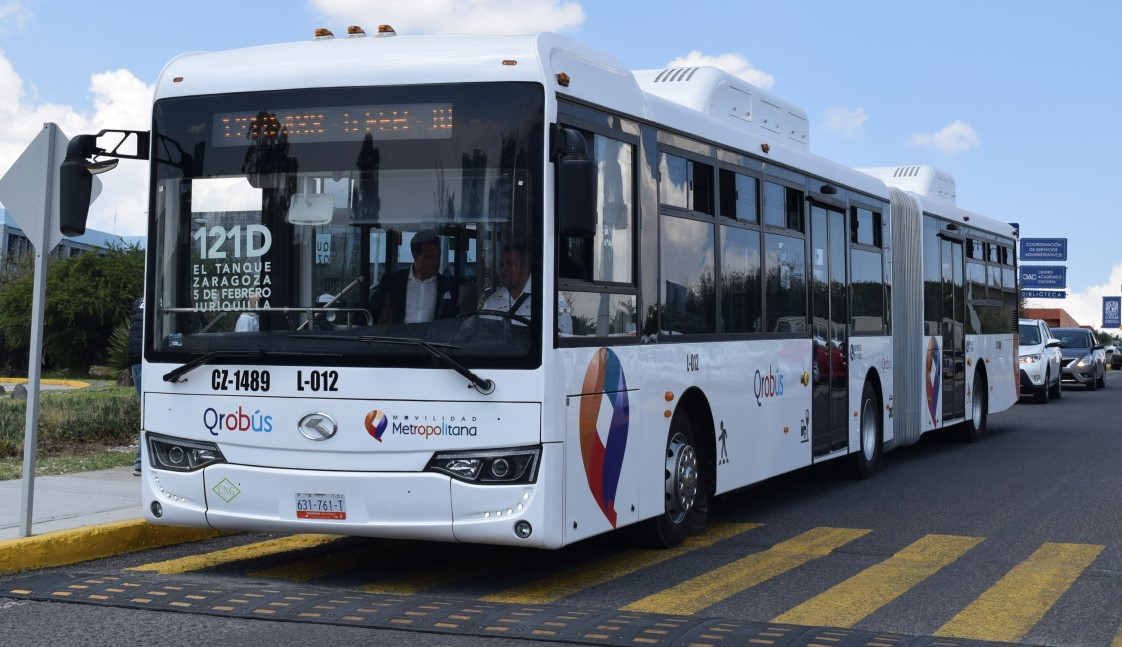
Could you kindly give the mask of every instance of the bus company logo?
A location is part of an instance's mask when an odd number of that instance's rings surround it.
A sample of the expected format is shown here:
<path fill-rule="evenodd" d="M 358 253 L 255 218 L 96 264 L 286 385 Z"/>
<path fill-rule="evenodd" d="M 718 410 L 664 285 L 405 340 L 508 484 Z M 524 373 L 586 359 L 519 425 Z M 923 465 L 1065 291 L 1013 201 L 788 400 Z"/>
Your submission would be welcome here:
<path fill-rule="evenodd" d="M 595 354 L 587 368 L 582 391 L 589 394 L 602 393 L 602 397 L 581 397 L 579 416 L 579 433 L 582 458 L 591 493 L 612 527 L 616 527 L 617 517 L 614 505 L 623 463 L 629 428 L 629 402 L 624 371 L 617 355 L 607 348 L 601 348 Z M 606 400 L 613 409 L 605 444 L 597 425 L 602 407 Z"/>
<path fill-rule="evenodd" d="M 388 426 L 388 417 L 382 412 L 378 410 L 372 410 L 366 415 L 364 424 L 367 431 L 377 442 L 382 442 L 382 437 Z"/>
<path fill-rule="evenodd" d="M 937 407 L 941 390 L 942 382 L 941 372 L 942 368 L 941 352 L 940 347 L 935 337 L 930 337 L 928 345 L 925 363 L 925 378 L 926 396 L 929 414 L 933 423 L 938 423 L 937 412 Z"/>
<path fill-rule="evenodd" d="M 382 442 L 383 436 L 387 431 L 393 436 L 420 436 L 426 439 L 433 437 L 476 437 L 479 432 L 478 427 L 472 423 L 476 421 L 475 417 L 453 416 L 406 415 L 402 416 L 395 415 L 391 417 L 378 410 L 371 410 L 365 417 L 364 425 L 369 434 L 378 442 Z"/>
<path fill-rule="evenodd" d="M 273 416 L 262 413 L 260 409 L 256 409 L 251 414 L 238 405 L 237 410 L 227 413 L 220 412 L 214 408 L 207 408 L 203 413 L 203 425 L 214 436 L 218 436 L 220 430 L 236 432 L 261 432 L 268 433 L 273 430 Z"/>
<path fill-rule="evenodd" d="M 762 400 L 782 396 L 784 392 L 783 373 L 777 370 L 774 373 L 771 365 L 766 374 L 757 369 L 754 375 L 754 395 L 758 406 L 762 408 Z"/>

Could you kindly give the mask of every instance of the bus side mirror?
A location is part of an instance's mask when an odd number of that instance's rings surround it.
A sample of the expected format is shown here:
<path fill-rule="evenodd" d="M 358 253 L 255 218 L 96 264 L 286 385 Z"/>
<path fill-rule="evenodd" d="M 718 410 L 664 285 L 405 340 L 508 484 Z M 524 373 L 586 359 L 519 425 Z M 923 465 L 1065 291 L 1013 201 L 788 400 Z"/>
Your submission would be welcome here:
<path fill-rule="evenodd" d="M 114 159 L 98 162 L 87 160 L 96 153 L 96 135 L 78 135 L 72 139 L 68 145 L 66 157 L 60 167 L 60 198 L 59 227 L 62 234 L 69 237 L 78 236 L 85 234 L 86 224 L 91 198 L 93 175 L 110 170 L 116 166 L 119 160 Z"/>
<path fill-rule="evenodd" d="M 119 158 L 136 159 L 148 159 L 149 132 L 145 131 L 103 130 L 95 135 L 85 134 L 75 136 L 68 144 L 65 158 L 60 166 L 59 225 L 60 232 L 67 237 L 80 236 L 85 232 L 92 191 L 93 175 L 111 170 L 117 166 Z M 122 139 L 108 151 L 97 147 L 98 138 L 109 132 L 122 134 Z M 107 156 L 113 159 L 96 160 L 95 156 Z"/>
<path fill-rule="evenodd" d="M 596 195 L 598 168 L 595 160 L 588 155 L 588 143 L 583 134 L 575 129 L 561 128 L 555 132 L 557 176 L 556 184 L 558 232 L 560 236 L 579 237 L 591 237 L 595 235 L 598 217 Z"/>

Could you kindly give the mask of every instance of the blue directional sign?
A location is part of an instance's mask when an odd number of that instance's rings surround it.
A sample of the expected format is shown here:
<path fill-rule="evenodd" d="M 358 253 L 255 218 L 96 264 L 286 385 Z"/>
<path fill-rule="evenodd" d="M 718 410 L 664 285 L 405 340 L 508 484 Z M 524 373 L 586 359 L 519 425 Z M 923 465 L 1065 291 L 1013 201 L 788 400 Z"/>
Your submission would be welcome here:
<path fill-rule="evenodd" d="M 1122 297 L 1103 297 L 1103 322 L 1102 324 L 1104 328 L 1122 328 Z"/>
<path fill-rule="evenodd" d="M 1066 289 L 1066 266 L 1041 266 L 1026 265 L 1019 268 L 1020 276 L 1020 284 L 1023 288 L 1038 289 Z"/>
<path fill-rule="evenodd" d="M 1066 291 L 1062 290 L 1022 290 L 1021 294 L 1023 298 L 1063 299 L 1066 298 Z"/>
<path fill-rule="evenodd" d="M 1024 261 L 1030 260 L 1037 261 L 1067 261 L 1067 238 L 1025 238 L 1020 240 L 1020 259 Z"/>

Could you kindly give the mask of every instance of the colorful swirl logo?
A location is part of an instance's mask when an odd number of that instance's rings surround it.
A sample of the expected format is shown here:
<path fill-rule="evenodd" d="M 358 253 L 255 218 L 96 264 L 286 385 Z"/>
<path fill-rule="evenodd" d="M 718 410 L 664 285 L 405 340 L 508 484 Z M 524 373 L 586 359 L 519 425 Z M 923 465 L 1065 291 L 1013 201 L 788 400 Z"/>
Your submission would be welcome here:
<path fill-rule="evenodd" d="M 937 424 L 937 406 L 942 384 L 942 378 L 941 374 L 942 362 L 940 348 L 936 338 L 932 337 L 929 341 L 926 355 L 925 378 L 927 403 L 932 422 Z"/>
<path fill-rule="evenodd" d="M 386 415 L 378 410 L 372 410 L 365 416 L 365 428 L 372 437 L 379 442 L 382 442 L 382 436 L 388 426 L 388 419 Z"/>
<path fill-rule="evenodd" d="M 592 494 L 612 527 L 616 527 L 617 515 L 614 507 L 626 446 L 629 427 L 629 405 L 626 382 L 622 366 L 616 354 L 607 348 L 600 348 L 589 363 L 584 380 L 582 392 L 586 394 L 602 393 L 603 397 L 587 395 L 581 399 L 579 419 L 580 446 L 587 479 Z M 597 424 L 603 404 L 605 400 L 611 404 L 612 414 L 606 439 L 603 443 Z"/>

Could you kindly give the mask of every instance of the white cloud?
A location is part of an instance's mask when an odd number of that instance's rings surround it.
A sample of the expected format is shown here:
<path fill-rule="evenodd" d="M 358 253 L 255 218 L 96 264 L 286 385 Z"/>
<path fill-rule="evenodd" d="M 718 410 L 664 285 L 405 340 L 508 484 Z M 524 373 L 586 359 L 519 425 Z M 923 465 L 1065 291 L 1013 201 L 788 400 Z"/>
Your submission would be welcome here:
<path fill-rule="evenodd" d="M 981 139 L 970 125 L 960 120 L 957 120 L 937 132 L 916 134 L 909 138 L 908 143 L 916 147 L 931 147 L 949 155 L 979 147 Z"/>
<path fill-rule="evenodd" d="M 850 138 L 858 137 L 864 134 L 864 125 L 870 116 L 863 107 L 850 108 L 842 106 L 832 106 L 827 111 L 825 126 L 828 130 L 836 132 L 845 137 Z"/>
<path fill-rule="evenodd" d="M 1101 328 L 1103 322 L 1102 313 L 1102 297 L 1107 296 L 1119 296 L 1122 283 L 1122 263 L 1112 266 L 1109 283 L 1089 286 L 1086 290 L 1077 293 L 1073 292 L 1068 294 L 1066 298 L 1061 300 L 1049 299 L 1026 299 L 1026 305 L 1030 308 L 1062 308 L 1082 326 L 1091 326 L 1097 329 Z M 1118 334 L 1118 329 L 1112 329 L 1111 332 Z"/>
<path fill-rule="evenodd" d="M 105 128 L 145 130 L 149 128 L 153 88 L 144 84 L 126 69 L 92 75 L 90 85 L 92 112 L 82 111 L 71 106 L 52 104 L 36 104 L 25 97 L 23 80 L 7 59 L 0 52 L 0 122 L 7 126 L 0 130 L 0 175 L 4 175 L 46 123 L 54 122 L 68 138 L 85 133 L 95 133 Z M 102 177 L 103 191 L 91 208 L 87 227 L 122 235 L 139 235 L 144 233 L 148 183 L 147 163 L 125 160 L 114 170 Z"/>
<path fill-rule="evenodd" d="M 577 29 L 584 21 L 585 15 L 579 2 L 568 0 L 415 0 L 399 3 L 371 2 L 367 0 L 311 0 L 310 6 L 330 20 L 337 21 L 340 29 L 353 24 L 362 25 L 370 33 L 378 24 L 389 24 L 400 34 L 526 34 L 541 31 L 565 31 Z"/>
<path fill-rule="evenodd" d="M 0 2 L 0 30 L 5 30 L 10 27 L 14 27 L 18 31 L 22 31 L 26 23 L 33 15 L 32 11 L 21 2 L 9 0 L 9 1 Z"/>
<path fill-rule="evenodd" d="M 721 69 L 745 80 L 760 88 L 769 89 L 774 85 L 774 77 L 770 74 L 756 68 L 743 55 L 735 54 L 707 55 L 695 50 L 684 57 L 679 57 L 667 63 L 666 67 L 682 67 L 713 66 Z"/>

